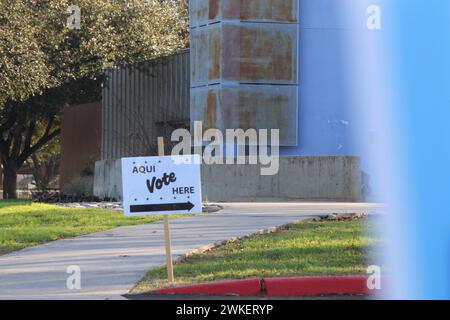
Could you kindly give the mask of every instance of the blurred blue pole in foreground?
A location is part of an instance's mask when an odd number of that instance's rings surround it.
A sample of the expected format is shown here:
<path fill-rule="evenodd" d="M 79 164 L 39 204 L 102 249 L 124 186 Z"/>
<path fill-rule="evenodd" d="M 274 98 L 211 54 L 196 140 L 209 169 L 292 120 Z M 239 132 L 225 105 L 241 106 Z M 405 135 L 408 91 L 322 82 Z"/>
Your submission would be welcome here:
<path fill-rule="evenodd" d="M 355 108 L 360 120 L 359 126 L 374 131 L 374 137 L 371 143 L 360 141 L 367 164 L 374 178 L 374 186 L 379 196 L 377 200 L 387 203 L 387 223 L 382 227 L 388 246 L 383 264 L 384 272 L 391 280 L 385 289 L 385 298 L 416 299 L 450 299 L 450 211 L 449 207 L 450 193 L 450 0 L 381 0 L 367 1 L 363 0 L 365 8 L 374 2 L 381 11 L 381 30 L 371 30 L 361 25 L 348 38 L 350 51 L 349 55 L 352 67 L 350 81 Z M 353 1 L 343 1 L 345 14 L 357 22 L 363 9 Z"/>

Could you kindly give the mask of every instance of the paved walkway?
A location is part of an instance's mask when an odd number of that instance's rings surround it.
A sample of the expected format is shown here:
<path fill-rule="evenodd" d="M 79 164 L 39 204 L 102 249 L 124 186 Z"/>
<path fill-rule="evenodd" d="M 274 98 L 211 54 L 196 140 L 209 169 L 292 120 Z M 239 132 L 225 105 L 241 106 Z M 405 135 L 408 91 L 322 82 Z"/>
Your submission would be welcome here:
<path fill-rule="evenodd" d="M 0 299 L 119 299 L 133 287 L 150 268 L 163 265 L 165 261 L 162 222 L 138 226 L 125 227 L 71 239 L 56 241 L 36 247 L 26 249 L 0 257 Z M 343 213 L 376 212 L 381 210 L 380 206 L 365 204 L 281 203 L 267 204 L 226 204 L 225 209 L 215 214 L 171 220 L 173 252 L 176 256 L 183 255 L 198 248 L 234 237 L 240 237 L 291 222 L 329 213 Z M 81 282 L 82 288 L 79 292 L 66 289 L 67 268 L 75 264 L 81 268 Z"/>

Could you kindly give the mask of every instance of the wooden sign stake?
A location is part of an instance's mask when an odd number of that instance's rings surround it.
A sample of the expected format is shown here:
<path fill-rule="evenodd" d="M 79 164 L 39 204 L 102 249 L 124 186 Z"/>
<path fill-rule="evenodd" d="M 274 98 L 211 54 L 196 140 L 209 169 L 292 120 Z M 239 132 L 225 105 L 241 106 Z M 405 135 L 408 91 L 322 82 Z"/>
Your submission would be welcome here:
<path fill-rule="evenodd" d="M 168 215 L 164 215 L 164 232 L 165 244 L 166 256 L 166 260 L 168 279 L 169 282 L 172 283 L 174 282 L 174 278 L 173 265 L 171 245 L 171 241 L 170 228 L 169 217 Z M 161 157 L 165 156 L 164 139 L 163 137 L 158 137 L 158 155 Z"/>

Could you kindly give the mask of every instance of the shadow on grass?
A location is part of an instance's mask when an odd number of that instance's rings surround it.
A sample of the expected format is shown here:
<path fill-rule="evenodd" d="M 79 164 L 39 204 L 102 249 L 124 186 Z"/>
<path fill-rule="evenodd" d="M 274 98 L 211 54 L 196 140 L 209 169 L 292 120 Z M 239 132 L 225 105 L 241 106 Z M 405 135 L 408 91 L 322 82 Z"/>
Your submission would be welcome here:
<path fill-rule="evenodd" d="M 0 209 L 3 208 L 18 206 L 28 205 L 32 203 L 32 201 L 27 199 L 16 199 L 14 200 L 0 200 Z"/>

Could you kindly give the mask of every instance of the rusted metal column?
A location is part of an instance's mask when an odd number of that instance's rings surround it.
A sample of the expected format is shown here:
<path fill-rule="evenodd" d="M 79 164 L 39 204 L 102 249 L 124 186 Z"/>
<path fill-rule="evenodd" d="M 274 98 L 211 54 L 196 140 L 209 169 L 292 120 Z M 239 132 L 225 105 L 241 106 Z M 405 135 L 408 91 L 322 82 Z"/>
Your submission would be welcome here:
<path fill-rule="evenodd" d="M 239 128 L 246 129 L 280 129 L 281 146 L 297 146 L 298 78 L 298 0 L 190 0 L 191 52 L 191 121 L 203 121 L 204 129 L 217 128 L 222 130 Z"/>

